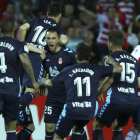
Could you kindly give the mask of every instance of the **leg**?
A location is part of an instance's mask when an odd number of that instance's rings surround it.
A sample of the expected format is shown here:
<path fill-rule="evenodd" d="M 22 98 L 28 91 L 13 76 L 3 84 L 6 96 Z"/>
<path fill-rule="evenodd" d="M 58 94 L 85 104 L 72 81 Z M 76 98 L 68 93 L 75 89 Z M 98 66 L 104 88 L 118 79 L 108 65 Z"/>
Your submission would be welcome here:
<path fill-rule="evenodd" d="M 5 119 L 5 128 L 7 135 L 7 139 L 5 140 L 17 140 L 16 135 L 16 128 L 17 120 L 7 122 Z"/>
<path fill-rule="evenodd" d="M 122 129 L 117 122 L 117 118 L 113 123 L 112 125 L 113 131 L 113 136 L 112 140 L 123 140 L 123 134 Z"/>

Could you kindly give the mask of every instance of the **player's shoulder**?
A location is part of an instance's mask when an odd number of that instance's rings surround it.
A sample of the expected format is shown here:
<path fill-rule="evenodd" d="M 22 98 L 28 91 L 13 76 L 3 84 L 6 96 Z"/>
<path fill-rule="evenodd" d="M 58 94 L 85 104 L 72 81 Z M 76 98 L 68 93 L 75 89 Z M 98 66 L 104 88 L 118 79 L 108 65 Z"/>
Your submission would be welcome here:
<path fill-rule="evenodd" d="M 69 48 L 67 47 L 65 48 L 63 48 L 63 52 L 68 55 L 75 55 L 75 52 Z"/>

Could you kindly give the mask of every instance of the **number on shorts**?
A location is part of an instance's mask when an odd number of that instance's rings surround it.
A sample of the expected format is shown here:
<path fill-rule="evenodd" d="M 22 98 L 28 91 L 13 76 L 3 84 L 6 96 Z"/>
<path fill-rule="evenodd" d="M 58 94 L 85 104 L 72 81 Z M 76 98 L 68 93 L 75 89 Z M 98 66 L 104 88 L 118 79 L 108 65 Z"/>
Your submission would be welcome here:
<path fill-rule="evenodd" d="M 45 106 L 44 113 L 45 114 L 50 114 L 48 115 L 52 114 L 52 107 L 50 106 Z"/>

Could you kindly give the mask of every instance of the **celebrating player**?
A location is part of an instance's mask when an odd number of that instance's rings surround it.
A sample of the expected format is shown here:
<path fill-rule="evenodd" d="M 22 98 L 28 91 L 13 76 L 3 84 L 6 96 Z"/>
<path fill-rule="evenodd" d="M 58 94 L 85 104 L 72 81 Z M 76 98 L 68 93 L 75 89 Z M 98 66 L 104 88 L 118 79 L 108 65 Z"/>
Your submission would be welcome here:
<path fill-rule="evenodd" d="M 113 122 L 113 136 L 112 140 L 123 140 L 123 134 L 122 129 L 121 127 L 125 126 L 128 122 L 129 117 L 133 115 L 134 111 L 135 112 L 140 101 L 138 97 L 137 89 L 137 85 L 140 81 L 140 69 L 138 61 L 132 56 L 122 50 L 122 45 L 124 41 L 123 35 L 118 31 L 111 31 L 108 35 L 108 47 L 111 53 L 111 54 L 108 55 L 112 57 L 122 66 L 123 70 L 120 74 L 114 74 L 113 78 L 109 77 L 108 77 L 99 88 L 99 94 L 100 94 L 104 93 L 108 88 L 106 101 L 104 102 L 98 111 L 96 118 L 93 125 L 94 128 L 93 133 L 93 139 L 98 140 L 103 140 L 103 135 L 102 130 L 103 126 L 110 127 Z"/>
<path fill-rule="evenodd" d="M 3 35 L 4 36 L 0 38 L 0 57 L 1 61 L 0 68 L 0 114 L 4 114 L 3 115 L 5 122 L 5 129 L 7 133 L 7 140 L 16 140 L 16 125 L 18 117 L 19 107 L 20 88 L 19 71 L 19 61 L 21 60 L 23 66 L 31 81 L 31 83 L 34 89 L 35 94 L 39 91 L 39 87 L 36 82 L 35 79 L 33 71 L 32 66 L 29 59 L 27 54 L 28 52 L 28 48 L 25 43 L 19 41 L 14 39 L 14 35 L 15 31 L 14 23 L 11 19 L 5 18 L 0 24 L 0 28 Z"/>
<path fill-rule="evenodd" d="M 61 12 L 60 5 L 56 2 L 52 2 L 48 7 L 47 12 L 48 18 L 44 18 L 40 19 L 41 18 L 36 18 L 21 26 L 19 31 L 20 35 L 20 40 L 25 41 L 28 43 L 30 43 L 37 47 L 41 49 L 44 49 L 44 46 L 46 46 L 45 36 L 46 30 L 53 27 L 58 29 L 59 30 L 61 35 L 60 34 L 59 43 L 62 45 L 66 45 L 68 41 L 68 39 L 64 30 L 60 27 L 58 23 L 61 17 Z M 29 138 L 34 130 L 34 127 L 32 118 L 31 113 L 29 108 L 29 104 L 32 100 L 33 99 L 35 94 L 34 93 L 33 88 L 31 84 L 31 82 L 27 74 L 25 72 L 24 74 L 22 83 L 26 88 L 26 92 L 22 97 L 21 95 L 20 104 L 20 108 L 18 125 L 22 125 L 24 127 L 23 128 L 17 135 L 18 140 L 20 140 L 25 139 L 23 140 L 29 139 Z M 35 53 L 30 53 L 29 56 L 30 59 L 32 64 L 36 80 L 37 80 L 38 83 L 43 74 L 43 69 L 42 60 L 39 54 Z"/>
<path fill-rule="evenodd" d="M 40 84 L 46 86 L 50 87 L 51 86 L 57 87 L 60 83 L 64 82 L 66 88 L 67 94 L 67 96 L 66 103 L 55 128 L 55 132 L 54 139 L 61 140 L 68 136 L 72 127 L 75 125 L 75 132 L 80 136 L 82 137 L 81 130 L 89 121 L 90 120 L 92 120 L 97 111 L 98 107 L 97 98 L 97 92 L 100 79 L 105 76 L 108 75 L 115 73 L 119 73 L 122 71 L 122 67 L 112 58 L 111 57 L 106 58 L 106 62 L 113 65 L 114 67 L 101 66 L 88 64 L 90 57 L 91 52 L 91 48 L 83 44 L 79 44 L 76 49 L 77 59 L 78 64 L 73 65 L 65 68 L 56 76 L 50 80 L 49 78 L 48 80 L 44 78 L 41 79 Z M 77 135 L 73 135 L 71 139 L 81 139 Z M 57 92 L 56 95 L 58 94 Z"/>

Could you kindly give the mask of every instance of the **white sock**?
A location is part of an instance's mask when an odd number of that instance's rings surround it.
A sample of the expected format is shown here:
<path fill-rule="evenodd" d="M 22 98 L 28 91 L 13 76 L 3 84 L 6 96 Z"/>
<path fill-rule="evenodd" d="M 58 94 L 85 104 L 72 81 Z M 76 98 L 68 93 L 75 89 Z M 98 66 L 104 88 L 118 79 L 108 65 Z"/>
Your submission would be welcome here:
<path fill-rule="evenodd" d="M 137 140 L 140 140 L 140 133 L 138 133 L 137 138 Z"/>
<path fill-rule="evenodd" d="M 125 138 L 125 140 L 135 140 L 138 133 L 138 132 L 133 126 L 131 129 L 127 134 Z M 140 139 L 139 138 L 139 140 L 140 140 Z"/>

